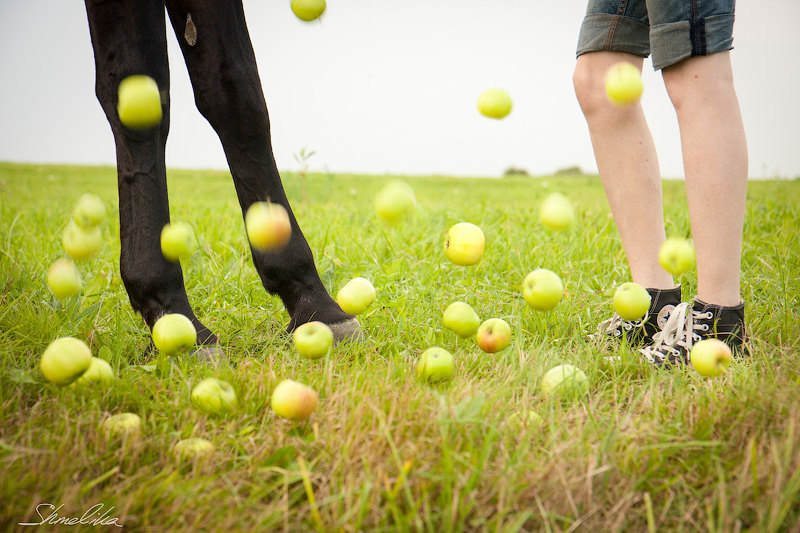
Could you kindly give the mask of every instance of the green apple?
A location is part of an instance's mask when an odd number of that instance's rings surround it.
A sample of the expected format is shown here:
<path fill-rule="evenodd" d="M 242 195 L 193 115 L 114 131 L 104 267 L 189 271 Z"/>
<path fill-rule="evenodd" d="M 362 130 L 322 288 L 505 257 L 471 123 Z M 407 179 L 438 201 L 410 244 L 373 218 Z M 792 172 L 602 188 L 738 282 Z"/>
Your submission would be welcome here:
<path fill-rule="evenodd" d="M 383 187 L 379 192 L 375 200 L 375 206 L 376 212 L 380 219 L 388 223 L 393 224 L 397 223 L 413 210 L 416 205 L 416 199 L 413 189 L 405 182 L 401 180 L 393 180 Z"/>
<path fill-rule="evenodd" d="M 173 453 L 178 460 L 188 460 L 201 459 L 205 458 L 214 452 L 215 446 L 209 441 L 202 438 L 188 438 L 178 441 L 173 448 Z"/>
<path fill-rule="evenodd" d="M 529 273 L 523 281 L 523 296 L 529 306 L 538 311 L 548 311 L 552 309 L 561 301 L 564 291 L 562 282 L 558 275 L 547 269 L 539 268 Z"/>
<path fill-rule="evenodd" d="M 573 206 L 569 199 L 561 193 L 556 192 L 547 196 L 543 201 L 540 207 L 539 219 L 542 224 L 548 228 L 553 230 L 560 231 L 570 228 L 575 222 L 575 215 Z"/>
<path fill-rule="evenodd" d="M 162 229 L 160 239 L 162 253 L 167 260 L 176 263 L 182 260 L 188 259 L 194 253 L 196 246 L 196 239 L 192 228 L 189 224 L 181 222 L 173 222 L 165 225 Z"/>
<path fill-rule="evenodd" d="M 58 385 L 68 385 L 77 379 L 89 368 L 92 358 L 91 351 L 87 345 L 82 341 L 73 337 L 63 337 L 53 341 L 45 350 L 41 357 L 39 366 L 42 373 L 49 381 Z"/>
<path fill-rule="evenodd" d="M 444 252 L 446 257 L 456 265 L 465 266 L 473 265 L 479 262 L 483 255 L 485 247 L 485 238 L 481 228 L 471 223 L 462 222 L 456 224 L 449 229 L 444 245 Z"/>
<path fill-rule="evenodd" d="M 237 405 L 237 400 L 235 391 L 231 384 L 226 381 L 211 377 L 203 380 L 194 387 L 191 392 L 191 401 L 194 406 L 203 411 L 210 414 L 221 414 L 235 409 Z"/>
<path fill-rule="evenodd" d="M 322 15 L 326 8 L 326 0 L 291 0 L 291 8 L 294 14 L 302 21 L 309 22 L 317 19 Z"/>
<path fill-rule="evenodd" d="M 88 228 L 96 226 L 105 220 L 106 216 L 106 208 L 104 203 L 100 197 L 94 194 L 83 194 L 79 199 L 73 212 L 73 219 L 80 227 Z"/>
<path fill-rule="evenodd" d="M 647 314 L 649 310 L 651 301 L 651 296 L 643 286 L 634 282 L 627 282 L 620 285 L 615 291 L 613 299 L 613 304 L 615 312 L 626 321 L 635 321 L 644 318 Z"/>
<path fill-rule="evenodd" d="M 417 376 L 422 379 L 429 382 L 447 381 L 452 378 L 454 372 L 453 357 L 447 350 L 439 347 L 430 347 L 421 354 L 416 366 Z"/>
<path fill-rule="evenodd" d="M 503 350 L 509 345 L 511 337 L 511 329 L 507 322 L 502 319 L 496 318 L 490 318 L 482 323 L 478 329 L 476 337 L 477 343 L 480 349 L 487 353 L 495 353 Z"/>
<path fill-rule="evenodd" d="M 628 106 L 633 104 L 638 101 L 642 94 L 644 87 L 639 69 L 629 62 L 624 61 L 614 65 L 608 70 L 605 80 L 605 88 L 608 99 L 614 104 L 618 106 Z"/>
<path fill-rule="evenodd" d="M 295 348 L 300 355 L 306 358 L 314 360 L 324 357 L 329 351 L 333 343 L 334 336 L 332 330 L 327 324 L 317 321 L 313 321 L 301 325 L 294 331 L 292 337 Z"/>
<path fill-rule="evenodd" d="M 674 275 L 679 275 L 693 268 L 695 264 L 695 255 L 694 248 L 690 240 L 679 238 L 668 238 L 660 245 L 658 257 L 660 265 L 667 271 Z"/>
<path fill-rule="evenodd" d="M 690 360 L 694 368 L 702 375 L 706 377 L 716 377 L 726 372 L 732 360 L 732 354 L 729 346 L 720 340 L 711 338 L 698 341 L 693 346 L 690 352 Z"/>
<path fill-rule="evenodd" d="M 279 204 L 268 202 L 254 202 L 247 210 L 245 217 L 246 231 L 251 245 L 257 250 L 263 252 L 280 250 L 289 242 L 292 232 L 290 217 L 285 207 Z"/>
<path fill-rule="evenodd" d="M 133 437 L 137 437 L 141 434 L 142 428 L 142 420 L 137 414 L 126 412 L 114 415 L 105 420 L 101 426 L 103 430 L 108 437 L 117 437 L 122 436 Z"/>
<path fill-rule="evenodd" d="M 477 103 L 477 107 L 480 113 L 487 117 L 495 119 L 502 119 L 509 115 L 512 110 L 513 105 L 512 100 L 508 92 L 502 89 L 496 88 L 491 88 L 482 92 L 479 97 Z"/>
<path fill-rule="evenodd" d="M 92 357 L 88 369 L 76 380 L 69 386 L 78 386 L 87 385 L 93 383 L 109 383 L 114 380 L 115 376 L 113 369 L 107 361 L 96 357 Z"/>
<path fill-rule="evenodd" d="M 66 258 L 60 258 L 53 262 L 48 270 L 47 277 L 47 283 L 51 291 L 55 297 L 61 300 L 78 294 L 82 285 L 79 273 L 73 261 Z"/>
<path fill-rule="evenodd" d="M 527 410 L 525 411 L 518 411 L 513 413 L 506 418 L 506 424 L 508 425 L 520 427 L 530 427 L 534 428 L 543 425 L 543 420 L 541 416 L 533 410 Z"/>
<path fill-rule="evenodd" d="M 62 237 L 62 244 L 65 250 L 73 259 L 80 260 L 87 259 L 99 251 L 102 243 L 102 238 L 100 230 L 97 226 L 86 228 L 77 225 L 74 220 L 70 220 L 66 227 Z"/>
<path fill-rule="evenodd" d="M 356 277 L 344 285 L 338 292 L 336 296 L 336 300 L 342 310 L 349 314 L 356 315 L 363 313 L 376 299 L 376 291 L 372 284 L 368 279 L 361 277 Z"/>
<path fill-rule="evenodd" d="M 158 86 L 154 79 L 145 75 L 134 75 L 123 79 L 118 88 L 118 99 L 117 110 L 121 123 L 129 129 L 145 129 L 153 127 L 159 124 L 162 118 L 162 111 L 161 98 Z"/>
<path fill-rule="evenodd" d="M 542 391 L 545 395 L 552 396 L 572 397 L 582 395 L 588 391 L 588 379 L 584 372 L 575 366 L 568 364 L 564 364 L 553 367 L 544 375 L 541 387 Z"/>
<path fill-rule="evenodd" d="M 196 343 L 196 329 L 189 318 L 179 313 L 173 313 L 164 315 L 157 320 L 152 329 L 152 340 L 158 351 L 166 355 L 172 355 L 182 351 L 192 349 Z"/>
<path fill-rule="evenodd" d="M 475 335 L 481 322 L 479 317 L 470 305 L 464 302 L 458 301 L 450 304 L 445 310 L 443 314 L 443 323 L 446 328 L 454 332 L 462 338 L 467 338 Z"/>
<path fill-rule="evenodd" d="M 318 396 L 316 392 L 311 388 L 305 385 L 295 381 L 288 379 L 279 383 L 274 390 L 271 397 L 271 406 L 276 415 L 281 417 L 293 419 L 304 419 L 308 418 L 317 406 Z"/>

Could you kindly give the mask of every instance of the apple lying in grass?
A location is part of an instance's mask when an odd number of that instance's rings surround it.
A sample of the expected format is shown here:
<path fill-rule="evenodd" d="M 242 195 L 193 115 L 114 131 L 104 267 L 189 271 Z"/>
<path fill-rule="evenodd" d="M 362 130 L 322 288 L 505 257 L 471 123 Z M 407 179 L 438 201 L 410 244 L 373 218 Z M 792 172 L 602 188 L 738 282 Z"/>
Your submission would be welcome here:
<path fill-rule="evenodd" d="M 549 396 L 570 397 L 580 396 L 588 391 L 588 379 L 584 372 L 575 366 L 568 364 L 563 364 L 554 367 L 547 372 L 544 376 L 541 386 L 542 393 Z"/>
<path fill-rule="evenodd" d="M 634 321 L 639 320 L 645 317 L 649 311 L 651 300 L 651 296 L 644 287 L 637 283 L 633 282 L 626 282 L 617 287 L 614 294 L 613 301 L 614 310 L 619 316 L 628 321 Z"/>
<path fill-rule="evenodd" d="M 237 405 L 237 399 L 235 391 L 231 384 L 223 380 L 211 377 L 209 377 L 198 383 L 191 391 L 191 401 L 194 406 L 203 411 L 210 414 L 220 414 L 234 410 Z"/>
<path fill-rule="evenodd" d="M 543 425 L 543 418 L 536 412 L 532 410 L 524 410 L 522 411 L 517 411 L 513 413 L 506 418 L 506 424 L 508 425 L 524 427 L 530 427 L 534 428 Z"/>
<path fill-rule="evenodd" d="M 528 305 L 534 309 L 540 311 L 548 311 L 553 309 L 561 301 L 564 291 L 562 282 L 559 276 L 550 270 L 539 268 L 529 273 L 523 281 L 523 296 Z"/>
<path fill-rule="evenodd" d="M 61 300 L 75 295 L 79 293 L 82 286 L 80 275 L 73 261 L 66 258 L 60 258 L 53 262 L 48 270 L 47 277 L 47 283 L 51 291 L 55 297 Z"/>
<path fill-rule="evenodd" d="M 432 382 L 445 381 L 451 379 L 454 373 L 453 356 L 446 350 L 439 347 L 430 347 L 421 354 L 416 367 L 417 376 L 425 381 Z"/>
<path fill-rule="evenodd" d="M 113 369 L 107 361 L 96 357 L 92 357 L 88 368 L 80 377 L 71 384 L 71 386 L 78 386 L 87 385 L 93 383 L 109 383 L 114 380 L 115 376 Z"/>
<path fill-rule="evenodd" d="M 99 196 L 87 193 L 82 195 L 79 199 L 73 212 L 73 219 L 80 227 L 88 228 L 96 226 L 105 220 L 107 214 L 105 204 Z"/>
<path fill-rule="evenodd" d="M 640 72 L 638 68 L 627 61 L 623 61 L 612 66 L 608 71 L 605 78 L 605 88 L 608 99 L 614 104 L 618 106 L 628 106 L 633 104 L 638 101 L 642 94 L 644 87 Z"/>
<path fill-rule="evenodd" d="M 66 227 L 62 236 L 62 244 L 65 250 L 73 259 L 80 260 L 87 259 L 99 251 L 102 243 L 102 238 L 100 230 L 97 226 L 86 228 L 77 225 L 74 220 L 70 220 Z"/>
<path fill-rule="evenodd" d="M 333 343 L 333 332 L 329 326 L 319 321 L 313 321 L 301 325 L 294 331 L 292 337 L 294 346 L 299 354 L 306 358 L 314 360 L 324 357 L 329 351 Z"/>
<path fill-rule="evenodd" d="M 450 304 L 445 310 L 443 314 L 443 325 L 448 329 L 454 332 L 461 338 L 468 338 L 475 335 L 481 323 L 480 318 L 470 305 L 464 302 L 458 301 Z"/>
<path fill-rule="evenodd" d="M 280 250 L 289 242 L 292 232 L 290 217 L 285 207 L 279 204 L 268 202 L 254 202 L 247 210 L 245 217 L 245 225 L 249 241 L 254 248 L 261 252 L 267 252 Z"/>
<path fill-rule="evenodd" d="M 553 230 L 560 231 L 570 228 L 575 223 L 575 215 L 573 205 L 567 197 L 560 193 L 556 192 L 549 195 L 545 198 L 540 206 L 539 220 L 546 227 Z"/>
<path fill-rule="evenodd" d="M 317 19 L 322 15 L 326 8 L 326 0 L 291 0 L 291 8 L 296 17 L 305 22 L 309 22 Z"/>
<path fill-rule="evenodd" d="M 313 389 L 301 383 L 288 379 L 279 383 L 274 390 L 271 397 L 271 406 L 276 415 L 281 417 L 293 419 L 305 419 L 309 417 L 316 407 L 318 402 L 318 395 Z"/>
<path fill-rule="evenodd" d="M 680 238 L 667 238 L 661 245 L 659 249 L 658 259 L 661 266 L 673 275 L 679 275 L 693 268 L 695 264 L 695 252 L 691 241 Z"/>
<path fill-rule="evenodd" d="M 160 237 L 161 250 L 164 257 L 168 260 L 175 263 L 189 258 L 194 253 L 196 246 L 196 241 L 193 229 L 189 224 L 182 222 L 173 222 L 165 225 L 162 229 Z"/>
<path fill-rule="evenodd" d="M 384 186 L 379 192 L 375 199 L 375 206 L 376 212 L 380 219 L 388 223 L 393 224 L 397 223 L 413 211 L 416 206 L 416 199 L 413 189 L 405 182 L 401 180 L 393 180 Z"/>
<path fill-rule="evenodd" d="M 513 103 L 509 94 L 506 90 L 497 88 L 490 88 L 482 92 L 479 96 L 477 103 L 477 107 L 480 113 L 487 117 L 495 119 L 502 119 L 509 115 L 513 107 Z"/>
<path fill-rule="evenodd" d="M 487 353 L 495 353 L 503 350 L 509 345 L 511 337 L 511 329 L 507 322 L 502 319 L 496 318 L 490 318 L 482 323 L 478 328 L 476 337 L 477 343 L 480 349 Z"/>
<path fill-rule="evenodd" d="M 45 350 L 41 357 L 39 366 L 42 373 L 47 380 L 58 385 L 68 385 L 77 379 L 89 368 L 92 358 L 91 351 L 84 341 L 72 337 L 63 337 L 53 341 Z"/>
<path fill-rule="evenodd" d="M 190 319 L 184 315 L 177 313 L 173 313 L 164 315 L 156 321 L 152 329 L 152 339 L 155 346 L 162 354 L 169 355 L 173 355 L 182 351 L 190 350 L 195 346 L 197 337 L 196 330 Z"/>
<path fill-rule="evenodd" d="M 205 458 L 213 453 L 215 448 L 211 442 L 205 439 L 196 437 L 181 440 L 176 443 L 173 448 L 173 453 L 178 460 L 186 460 L 190 461 L 196 459 L 201 459 Z"/>
<path fill-rule="evenodd" d="M 715 377 L 725 373 L 730 365 L 732 358 L 732 353 L 730 347 L 721 340 L 712 338 L 698 341 L 693 346 L 690 352 L 690 361 L 693 367 L 702 375 L 706 377 Z"/>
<path fill-rule="evenodd" d="M 362 314 L 374 301 L 376 297 L 376 292 L 374 287 L 368 279 L 361 277 L 356 277 L 345 284 L 338 292 L 336 296 L 336 301 L 344 312 L 354 315 Z"/>
<path fill-rule="evenodd" d="M 122 436 L 133 437 L 137 437 L 141 434 L 142 428 L 142 420 L 137 414 L 127 412 L 114 415 L 105 420 L 101 427 L 107 437 L 117 437 Z"/>
<path fill-rule="evenodd" d="M 483 255 L 485 247 L 485 238 L 481 229 L 477 226 L 470 223 L 462 222 L 456 224 L 449 229 L 444 245 L 445 256 L 456 265 L 465 266 L 473 265 L 479 262 Z"/>
<path fill-rule="evenodd" d="M 146 129 L 156 126 L 161 122 L 162 116 L 161 98 L 158 86 L 154 79 L 145 75 L 132 75 L 122 80 L 118 88 L 118 101 L 117 110 L 121 123 L 129 129 Z"/>

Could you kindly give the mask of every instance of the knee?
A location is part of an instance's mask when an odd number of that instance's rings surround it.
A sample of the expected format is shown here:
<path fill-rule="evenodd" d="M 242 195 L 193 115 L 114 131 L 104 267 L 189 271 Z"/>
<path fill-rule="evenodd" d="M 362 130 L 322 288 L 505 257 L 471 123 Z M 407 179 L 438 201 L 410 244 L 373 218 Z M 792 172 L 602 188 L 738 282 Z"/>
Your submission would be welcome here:
<path fill-rule="evenodd" d="M 576 97 L 583 112 L 587 120 L 610 107 L 605 95 L 605 72 L 597 68 L 591 61 L 579 59 L 573 73 L 573 85 Z"/>
<path fill-rule="evenodd" d="M 263 95 L 260 91 L 261 86 L 258 79 L 254 80 L 244 72 L 235 69 L 220 76 L 202 76 L 193 80 L 193 86 L 196 106 L 198 110 L 216 130 L 221 127 L 228 128 L 235 124 L 241 127 L 245 125 L 253 125 L 269 128 L 265 104 Z"/>

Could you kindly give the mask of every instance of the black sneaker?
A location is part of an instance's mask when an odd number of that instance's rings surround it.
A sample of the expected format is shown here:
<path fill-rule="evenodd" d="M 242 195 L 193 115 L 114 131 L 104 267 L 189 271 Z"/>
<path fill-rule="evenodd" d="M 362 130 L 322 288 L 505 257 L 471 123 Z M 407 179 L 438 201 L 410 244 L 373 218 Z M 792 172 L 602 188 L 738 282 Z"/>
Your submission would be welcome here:
<path fill-rule="evenodd" d="M 689 364 L 691 347 L 701 339 L 716 338 L 726 343 L 735 357 L 749 355 L 744 319 L 744 301 L 737 306 L 729 307 L 718 306 L 696 299 L 690 308 L 689 303 L 683 303 L 675 307 L 671 312 L 661 331 L 653 336 L 655 343 L 639 350 L 649 362 L 657 366 L 672 366 Z"/>
<path fill-rule="evenodd" d="M 651 297 L 651 304 L 647 316 L 637 321 L 629 321 L 622 318 L 616 313 L 610 318 L 598 324 L 597 332 L 589 336 L 593 339 L 614 339 L 622 342 L 626 342 L 631 346 L 645 346 L 653 343 L 653 337 L 663 326 L 666 322 L 670 312 L 681 303 L 681 285 L 671 289 L 656 289 L 646 288 Z"/>

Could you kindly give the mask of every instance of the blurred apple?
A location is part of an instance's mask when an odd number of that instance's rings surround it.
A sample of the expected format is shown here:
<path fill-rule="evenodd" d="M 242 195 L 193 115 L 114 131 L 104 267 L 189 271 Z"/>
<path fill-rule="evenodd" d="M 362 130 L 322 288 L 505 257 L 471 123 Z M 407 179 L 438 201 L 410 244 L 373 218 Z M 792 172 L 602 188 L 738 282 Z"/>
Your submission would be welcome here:
<path fill-rule="evenodd" d="M 480 113 L 487 117 L 495 119 L 502 119 L 509 115 L 512 110 L 513 106 L 512 100 L 508 92 L 502 89 L 496 88 L 490 88 L 482 92 L 479 96 L 477 103 L 477 107 Z"/>
<path fill-rule="evenodd" d="M 172 355 L 184 350 L 190 350 L 196 345 L 196 330 L 190 319 L 183 315 L 178 313 L 172 313 L 166 314 L 157 320 L 152 329 L 152 339 L 155 346 L 160 352 L 166 355 Z"/>
<path fill-rule="evenodd" d="M 223 380 L 211 377 L 209 377 L 198 383 L 191 391 L 191 401 L 194 406 L 203 411 L 210 414 L 219 414 L 234 410 L 237 404 L 237 400 L 235 391 L 231 384 Z"/>
<path fill-rule="evenodd" d="M 567 364 L 562 364 L 552 368 L 544 375 L 541 387 L 543 394 L 552 396 L 571 397 L 579 396 L 588 391 L 588 379 L 584 372 L 573 365 Z"/>
<path fill-rule="evenodd" d="M 301 20 L 305 22 L 309 22 L 317 19 L 322 15 L 326 8 L 326 0 L 291 0 L 291 8 L 294 14 Z"/>
<path fill-rule="evenodd" d="M 298 353 L 302 356 L 309 359 L 318 359 L 324 357 L 329 351 L 333 343 L 333 332 L 329 326 L 319 321 L 313 321 L 301 325 L 294 331 L 292 336 L 294 345 Z"/>
<path fill-rule="evenodd" d="M 39 367 L 45 378 L 58 385 L 68 385 L 77 379 L 89 368 L 92 358 L 91 351 L 87 345 L 82 341 L 73 337 L 63 337 L 53 341 L 45 350 L 41 357 Z"/>
<path fill-rule="evenodd" d="M 100 197 L 94 194 L 83 194 L 79 199 L 73 212 L 73 219 L 80 227 L 88 228 L 96 226 L 105 220 L 106 216 L 106 208 L 104 203 Z"/>
<path fill-rule="evenodd" d="M 674 275 L 679 275 L 693 268 L 695 264 L 695 254 L 693 245 L 689 240 L 678 238 L 668 238 L 660 246 L 658 257 L 660 265 L 667 271 Z"/>
<path fill-rule="evenodd" d="M 525 427 L 540 427 L 543 423 L 543 419 L 538 413 L 532 410 L 526 410 L 522 411 L 517 411 L 513 413 L 506 418 L 506 425 Z"/>
<path fill-rule="evenodd" d="M 99 251 L 102 243 L 102 238 L 100 230 L 97 226 L 86 228 L 77 225 L 74 220 L 70 220 L 66 227 L 62 237 L 62 244 L 66 252 L 74 259 L 78 260 L 87 259 Z"/>
<path fill-rule="evenodd" d="M 548 311 L 554 308 L 562 299 L 564 290 L 563 285 L 559 276 L 550 270 L 539 268 L 529 273 L 523 281 L 523 296 L 529 306 L 538 311 Z"/>
<path fill-rule="evenodd" d="M 642 94 L 644 87 L 639 69 L 629 62 L 623 61 L 612 66 L 608 71 L 606 75 L 605 82 L 606 93 L 609 100 L 614 104 L 618 106 L 628 106 L 638 101 Z"/>
<path fill-rule="evenodd" d="M 451 379 L 454 372 L 453 359 L 452 355 L 445 349 L 438 347 L 431 347 L 424 351 L 419 358 L 417 365 L 417 376 L 422 379 L 429 382 L 445 381 Z"/>
<path fill-rule="evenodd" d="M 368 279 L 361 277 L 356 277 L 344 285 L 338 292 L 336 296 L 336 300 L 342 310 L 349 314 L 356 315 L 363 313 L 376 299 L 376 291 L 372 284 Z"/>
<path fill-rule="evenodd" d="M 103 430 L 108 437 L 116 437 L 120 436 L 137 437 L 141 434 L 142 426 L 142 420 L 137 414 L 127 412 L 114 415 L 105 420 L 101 426 Z"/>
<path fill-rule="evenodd" d="M 261 252 L 276 251 L 281 249 L 289 242 L 292 232 L 290 217 L 285 207 L 279 204 L 268 202 L 254 202 L 247 210 L 245 217 L 245 225 L 248 238 L 253 248 Z"/>
<path fill-rule="evenodd" d="M 542 224 L 550 229 L 559 231 L 568 229 L 575 223 L 575 215 L 573 205 L 567 197 L 560 193 L 555 192 L 547 196 L 543 201 L 540 207 L 539 219 Z"/>
<path fill-rule="evenodd" d="M 379 192 L 375 200 L 375 207 L 377 215 L 384 221 L 391 224 L 395 224 L 411 212 L 412 212 L 416 205 L 415 195 L 413 189 L 405 182 L 401 180 L 393 180 L 383 187 Z"/>
<path fill-rule="evenodd" d="M 694 368 L 702 375 L 706 377 L 716 377 L 726 372 L 732 360 L 732 354 L 729 346 L 720 340 L 711 338 L 698 341 L 693 346 L 690 352 L 690 360 Z"/>
<path fill-rule="evenodd" d="M 47 283 L 51 291 L 55 297 L 61 300 L 78 294 L 82 286 L 80 275 L 73 261 L 66 258 L 60 258 L 53 262 L 48 270 L 47 279 Z"/>
<path fill-rule="evenodd" d="M 473 265 L 479 262 L 483 255 L 485 247 L 485 238 L 481 229 L 477 226 L 470 223 L 463 222 L 456 224 L 449 229 L 444 246 L 445 256 L 456 265 L 465 266 Z"/>
<path fill-rule="evenodd" d="M 165 225 L 162 229 L 160 239 L 162 253 L 167 260 L 176 263 L 182 260 L 188 259 L 194 253 L 196 246 L 196 241 L 193 229 L 190 225 L 183 222 L 173 222 Z"/>
<path fill-rule="evenodd" d="M 457 301 L 449 305 L 445 310 L 443 316 L 443 323 L 446 328 L 454 332 L 462 338 L 467 338 L 475 335 L 481 322 L 478 316 L 471 306 L 464 302 Z"/>
<path fill-rule="evenodd" d="M 189 438 L 178 441 L 173 448 L 173 453 L 178 460 L 187 460 L 202 459 L 213 453 L 215 448 L 211 442 L 202 438 Z"/>
<path fill-rule="evenodd" d="M 482 323 L 478 329 L 476 337 L 477 343 L 480 349 L 487 353 L 495 353 L 503 350 L 509 345 L 511 337 L 511 329 L 507 322 L 498 318 L 490 318 Z"/>
<path fill-rule="evenodd" d="M 633 321 L 641 319 L 645 317 L 649 311 L 651 300 L 651 296 L 643 286 L 634 282 L 626 282 L 617 287 L 613 299 L 613 303 L 614 309 L 619 316 L 628 321 Z"/>
<path fill-rule="evenodd" d="M 271 397 L 271 406 L 276 415 L 281 417 L 293 419 L 304 419 L 308 418 L 317 406 L 318 396 L 316 392 L 308 386 L 292 380 L 288 379 L 279 383 L 274 390 Z"/>
<path fill-rule="evenodd" d="M 117 110 L 121 123 L 129 129 L 144 129 L 153 127 L 161 123 L 162 115 L 161 97 L 158 86 L 154 79 L 145 75 L 134 75 L 123 79 L 118 88 L 118 101 Z"/>
<path fill-rule="evenodd" d="M 76 380 L 70 386 L 78 386 L 87 385 L 93 383 L 109 383 L 114 380 L 115 376 L 113 369 L 107 361 L 96 357 L 92 357 L 88 369 Z"/>

